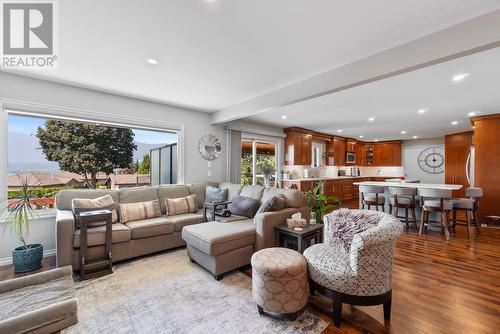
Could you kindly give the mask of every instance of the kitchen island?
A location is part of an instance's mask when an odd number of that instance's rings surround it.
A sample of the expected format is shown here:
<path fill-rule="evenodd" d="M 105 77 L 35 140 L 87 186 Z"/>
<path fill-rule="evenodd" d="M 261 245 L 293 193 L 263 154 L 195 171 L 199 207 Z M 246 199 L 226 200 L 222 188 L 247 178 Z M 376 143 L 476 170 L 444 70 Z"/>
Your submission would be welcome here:
<path fill-rule="evenodd" d="M 372 181 L 354 182 L 353 184 L 359 187 L 363 185 L 372 186 L 381 186 L 385 188 L 384 195 L 386 199 L 384 211 L 389 213 L 389 198 L 391 197 L 388 190 L 389 187 L 416 188 L 417 190 L 420 188 L 430 189 L 451 190 L 459 190 L 464 186 L 456 184 L 437 184 L 423 183 L 415 182 L 416 180 L 407 180 L 409 181 L 388 182 Z M 418 204 L 416 208 L 417 213 L 417 217 L 419 217 L 420 206 Z M 359 207 L 362 208 L 361 196 L 359 196 Z"/>

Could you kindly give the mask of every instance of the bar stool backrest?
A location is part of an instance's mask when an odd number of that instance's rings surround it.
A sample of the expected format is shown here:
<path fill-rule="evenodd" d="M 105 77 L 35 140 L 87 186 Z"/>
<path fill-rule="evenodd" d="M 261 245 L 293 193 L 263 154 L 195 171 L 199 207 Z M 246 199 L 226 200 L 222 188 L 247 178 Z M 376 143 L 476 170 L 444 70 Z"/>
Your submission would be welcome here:
<path fill-rule="evenodd" d="M 423 188 L 419 188 L 418 191 L 418 195 L 422 197 L 429 198 L 446 199 L 450 199 L 452 196 L 452 192 L 451 190 L 443 189 L 435 189 Z"/>
<path fill-rule="evenodd" d="M 360 185 L 359 188 L 359 192 L 363 193 L 364 194 L 369 194 L 384 193 L 384 187 L 382 186 L 363 185 Z"/>
<path fill-rule="evenodd" d="M 470 187 L 465 190 L 465 196 L 469 198 L 479 198 L 483 196 L 483 192 L 482 188 Z"/>
<path fill-rule="evenodd" d="M 417 190 L 416 188 L 412 188 L 394 187 L 389 187 L 389 194 L 391 195 L 395 195 L 405 197 L 412 197 L 416 195 L 417 195 Z"/>

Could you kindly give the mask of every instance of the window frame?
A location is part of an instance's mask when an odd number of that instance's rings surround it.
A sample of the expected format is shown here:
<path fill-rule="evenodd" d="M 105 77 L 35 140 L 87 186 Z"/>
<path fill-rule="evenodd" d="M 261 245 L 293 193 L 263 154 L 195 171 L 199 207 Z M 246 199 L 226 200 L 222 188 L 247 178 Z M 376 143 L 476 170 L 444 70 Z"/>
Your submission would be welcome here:
<path fill-rule="evenodd" d="M 8 115 L 13 114 L 21 116 L 45 118 L 74 121 L 102 125 L 130 128 L 131 129 L 146 130 L 164 132 L 173 132 L 177 134 L 177 183 L 181 185 L 184 181 L 184 125 L 179 123 L 173 123 L 122 116 L 72 109 L 49 107 L 41 105 L 16 102 L 11 102 L 0 99 L 0 161 L 4 161 L 5 163 L 0 164 L 0 210 L 6 207 L 7 191 L 7 177 L 8 173 L 7 169 L 8 157 Z M 46 210 L 39 210 L 39 219 L 53 217 L 56 215 L 56 210 L 52 209 Z M 0 215 L 0 224 L 5 224 L 5 217 Z"/>
<path fill-rule="evenodd" d="M 275 186 L 281 185 L 281 173 L 283 162 L 284 142 L 282 138 L 275 137 L 255 134 L 249 133 L 242 133 L 240 145 L 244 141 L 253 141 L 252 148 L 252 185 L 256 185 L 256 172 L 255 174 L 256 166 L 256 143 L 266 143 L 275 145 L 276 175 Z M 241 161 L 239 167 L 241 170 Z"/>

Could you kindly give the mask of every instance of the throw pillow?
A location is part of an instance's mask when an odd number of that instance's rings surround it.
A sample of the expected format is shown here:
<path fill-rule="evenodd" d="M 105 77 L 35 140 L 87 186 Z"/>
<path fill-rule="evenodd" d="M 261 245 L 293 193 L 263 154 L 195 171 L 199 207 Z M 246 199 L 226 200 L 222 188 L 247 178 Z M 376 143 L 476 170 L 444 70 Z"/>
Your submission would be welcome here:
<path fill-rule="evenodd" d="M 206 186 L 206 192 L 205 201 L 208 202 L 221 202 L 226 201 L 227 197 L 227 194 L 228 190 L 226 189 L 221 189 L 210 186 Z"/>
<path fill-rule="evenodd" d="M 197 211 L 197 204 L 196 195 L 189 195 L 189 196 L 177 198 L 165 198 L 166 212 L 167 216 L 171 216 L 186 213 L 193 213 Z"/>
<path fill-rule="evenodd" d="M 253 218 L 258 210 L 260 205 L 260 201 L 256 199 L 248 197 L 242 196 L 237 196 L 232 199 L 232 202 L 228 206 L 228 210 L 234 215 L 238 215 Z"/>
<path fill-rule="evenodd" d="M 122 223 L 126 223 L 134 221 L 152 218 L 160 217 L 161 213 L 159 200 L 155 200 L 151 201 L 132 203 L 120 204 L 120 220 Z"/>
<path fill-rule="evenodd" d="M 72 199 L 72 210 L 74 214 L 78 214 L 82 212 L 86 212 L 99 210 L 103 210 L 107 209 L 112 211 L 112 222 L 114 223 L 118 221 L 118 217 L 113 199 L 110 195 L 106 195 L 93 199 L 84 199 L 76 198 Z M 89 223 L 87 227 L 94 227 L 106 225 L 105 221 L 101 222 Z M 80 226 L 75 226 L 78 228 Z"/>
<path fill-rule="evenodd" d="M 256 213 L 257 214 L 268 212 L 270 212 L 279 211 L 284 209 L 286 205 L 286 201 L 284 196 L 282 195 L 278 195 L 271 198 L 262 204 Z"/>
<path fill-rule="evenodd" d="M 331 247 L 340 247 L 343 251 L 348 252 L 350 249 L 354 235 L 376 226 L 381 217 L 381 215 L 375 212 L 366 213 L 361 210 L 351 210 L 344 208 L 342 208 L 324 216 L 325 226 L 325 240 Z"/>

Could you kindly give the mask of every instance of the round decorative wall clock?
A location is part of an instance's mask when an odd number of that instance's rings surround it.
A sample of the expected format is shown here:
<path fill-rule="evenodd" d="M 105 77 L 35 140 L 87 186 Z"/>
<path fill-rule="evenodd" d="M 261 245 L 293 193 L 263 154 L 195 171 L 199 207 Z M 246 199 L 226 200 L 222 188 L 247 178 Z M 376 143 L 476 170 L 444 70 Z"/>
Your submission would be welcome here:
<path fill-rule="evenodd" d="M 444 149 L 441 147 L 432 147 L 424 150 L 419 154 L 418 159 L 418 163 L 420 168 L 424 171 L 430 174 L 439 174 L 444 172 Z"/>
<path fill-rule="evenodd" d="M 198 143 L 198 147 L 200 155 L 205 159 L 209 161 L 215 160 L 221 155 L 222 149 L 222 144 L 220 140 L 214 135 L 209 134 L 203 136 Z"/>

